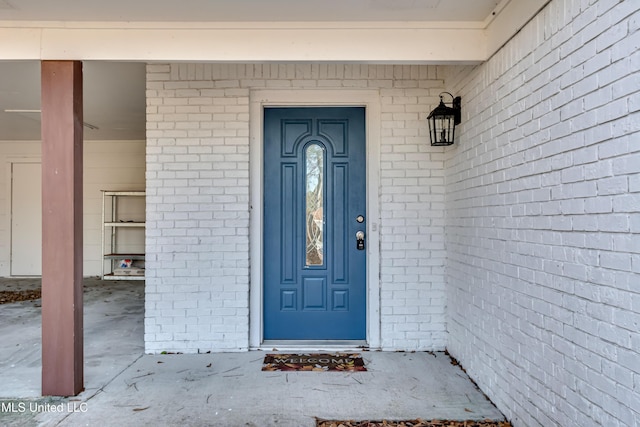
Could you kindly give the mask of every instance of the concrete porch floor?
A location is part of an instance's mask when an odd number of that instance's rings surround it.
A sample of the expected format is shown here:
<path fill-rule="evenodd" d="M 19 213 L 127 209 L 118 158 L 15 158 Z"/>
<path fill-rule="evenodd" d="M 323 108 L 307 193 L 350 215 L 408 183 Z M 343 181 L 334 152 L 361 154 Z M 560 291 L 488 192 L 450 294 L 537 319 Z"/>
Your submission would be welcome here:
<path fill-rule="evenodd" d="M 315 418 L 367 420 L 430 419 L 505 419 L 502 415 L 458 366 L 452 365 L 449 357 L 442 353 L 362 352 L 368 371 L 352 373 L 330 372 L 261 372 L 264 352 L 163 355 L 144 355 L 143 335 L 144 315 L 144 282 L 114 282 L 86 279 L 84 303 L 85 361 L 85 391 L 73 398 L 40 398 L 41 357 L 40 334 L 40 300 L 0 305 L 0 349 L 4 356 L 0 360 L 0 425 L 58 425 L 63 426 L 96 425 L 279 426 L 315 426 Z M 16 279 L 0 279 L 0 290 L 24 290 L 40 287 L 40 280 Z"/>

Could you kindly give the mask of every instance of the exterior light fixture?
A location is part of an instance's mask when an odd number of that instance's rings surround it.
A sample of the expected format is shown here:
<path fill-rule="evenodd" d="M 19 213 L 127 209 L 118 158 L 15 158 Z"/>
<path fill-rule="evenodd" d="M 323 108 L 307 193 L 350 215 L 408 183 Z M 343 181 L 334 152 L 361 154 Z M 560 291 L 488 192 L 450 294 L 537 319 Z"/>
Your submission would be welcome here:
<path fill-rule="evenodd" d="M 447 146 L 454 144 L 455 126 L 461 122 L 461 97 L 453 97 L 453 95 L 447 92 L 442 92 L 440 95 L 440 103 L 429 115 L 427 119 L 429 126 L 429 133 L 432 146 Z M 444 93 L 448 95 L 452 98 L 451 107 L 446 106 L 443 100 Z"/>

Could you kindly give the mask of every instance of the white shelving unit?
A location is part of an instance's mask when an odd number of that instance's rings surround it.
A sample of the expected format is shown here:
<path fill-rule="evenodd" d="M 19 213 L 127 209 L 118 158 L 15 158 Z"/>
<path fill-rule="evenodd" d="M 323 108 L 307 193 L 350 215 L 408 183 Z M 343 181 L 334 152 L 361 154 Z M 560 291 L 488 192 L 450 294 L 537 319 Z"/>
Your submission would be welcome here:
<path fill-rule="evenodd" d="M 119 268 L 118 266 L 123 260 L 144 261 L 145 257 L 144 250 L 144 205 L 145 191 L 110 191 L 102 190 L 102 280 L 144 280 L 144 269 L 135 267 Z M 140 232 L 134 234 L 133 230 L 139 230 L 142 229 L 142 240 L 139 236 Z"/>

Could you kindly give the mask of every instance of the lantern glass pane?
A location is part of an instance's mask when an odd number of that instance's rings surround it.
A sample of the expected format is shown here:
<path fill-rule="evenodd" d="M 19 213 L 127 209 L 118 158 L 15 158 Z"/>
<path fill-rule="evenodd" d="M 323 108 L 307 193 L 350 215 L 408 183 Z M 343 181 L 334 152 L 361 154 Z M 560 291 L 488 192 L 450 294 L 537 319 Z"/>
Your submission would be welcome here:
<path fill-rule="evenodd" d="M 430 134 L 432 145 L 449 145 L 453 143 L 454 131 L 454 115 L 438 115 L 429 120 Z"/>

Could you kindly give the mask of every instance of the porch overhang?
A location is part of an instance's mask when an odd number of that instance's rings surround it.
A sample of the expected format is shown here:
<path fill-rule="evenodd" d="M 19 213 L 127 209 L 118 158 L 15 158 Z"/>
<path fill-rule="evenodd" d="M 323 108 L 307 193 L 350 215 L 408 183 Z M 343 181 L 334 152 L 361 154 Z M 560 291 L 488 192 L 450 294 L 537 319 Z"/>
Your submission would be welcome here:
<path fill-rule="evenodd" d="M 328 61 L 381 63 L 479 63 L 489 58 L 550 0 L 530 0 L 525 2 L 507 2 L 483 21 L 463 22 L 166 22 L 72 22 L 46 21 L 0 21 L 0 60 L 92 60 L 151 61 L 293 62 Z"/>

